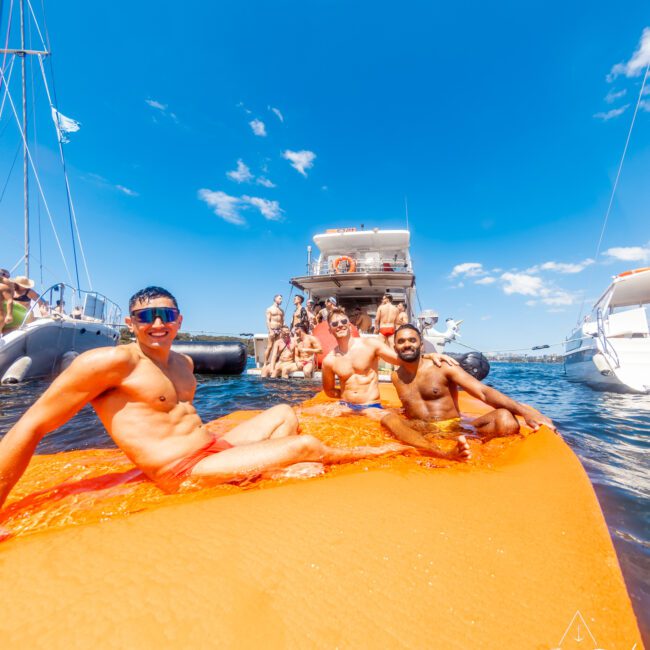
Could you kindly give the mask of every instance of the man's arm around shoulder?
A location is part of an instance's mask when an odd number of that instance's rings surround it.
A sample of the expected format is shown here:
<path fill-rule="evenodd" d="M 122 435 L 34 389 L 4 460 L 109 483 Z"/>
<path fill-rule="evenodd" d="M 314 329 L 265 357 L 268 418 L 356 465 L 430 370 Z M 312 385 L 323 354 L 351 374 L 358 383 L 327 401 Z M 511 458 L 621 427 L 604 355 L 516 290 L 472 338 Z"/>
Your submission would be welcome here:
<path fill-rule="evenodd" d="M 100 348 L 83 353 L 62 373 L 56 378 L 45 392 L 7 433 L 0 442 L 0 508 L 15 484 L 23 474 L 38 444 L 43 436 L 70 420 L 81 408 L 105 391 L 120 384 L 136 365 L 137 359 L 127 345 L 114 348 Z"/>

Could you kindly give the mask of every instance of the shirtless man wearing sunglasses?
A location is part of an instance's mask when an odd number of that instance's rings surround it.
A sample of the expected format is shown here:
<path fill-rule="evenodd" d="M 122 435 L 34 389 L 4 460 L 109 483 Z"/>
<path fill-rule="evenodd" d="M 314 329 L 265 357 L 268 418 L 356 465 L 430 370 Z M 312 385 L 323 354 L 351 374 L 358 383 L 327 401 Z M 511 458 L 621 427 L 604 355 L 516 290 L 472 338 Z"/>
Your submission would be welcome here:
<path fill-rule="evenodd" d="M 0 441 L 0 506 L 26 469 L 38 444 L 43 437 L 72 418 L 83 406 L 90 403 L 116 444 L 145 475 L 166 491 L 174 492 L 185 482 L 213 484 L 272 474 L 284 468 L 300 475 L 298 463 L 338 463 L 399 452 L 409 448 L 397 443 L 373 447 L 331 448 L 310 435 L 298 435 L 298 420 L 289 405 L 277 405 L 228 430 L 214 423 L 203 424 L 192 403 L 196 387 L 192 361 L 188 356 L 171 351 L 171 345 L 182 323 L 176 299 L 167 291 L 158 287 L 147 287 L 131 297 L 126 324 L 135 336 L 135 342 L 127 345 L 94 349 L 79 355 Z M 307 469 L 322 471 L 322 466 L 313 465 Z"/>

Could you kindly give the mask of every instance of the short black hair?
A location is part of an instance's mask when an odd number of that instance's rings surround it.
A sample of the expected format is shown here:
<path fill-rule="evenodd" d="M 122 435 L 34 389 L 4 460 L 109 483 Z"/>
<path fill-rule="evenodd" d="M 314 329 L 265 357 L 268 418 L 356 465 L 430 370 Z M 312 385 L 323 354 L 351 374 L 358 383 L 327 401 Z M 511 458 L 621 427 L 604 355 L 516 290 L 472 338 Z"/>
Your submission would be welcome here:
<path fill-rule="evenodd" d="M 274 297 L 274 301 L 277 297 L 281 297 L 281 298 L 283 297 L 282 294 L 275 294 Z"/>
<path fill-rule="evenodd" d="M 150 286 L 136 292 L 136 293 L 132 295 L 129 301 L 129 312 L 132 312 L 138 303 L 148 304 L 152 300 L 158 298 L 166 298 L 172 301 L 176 309 L 178 309 L 178 304 L 176 299 L 170 292 L 163 288 L 155 286 Z"/>
<path fill-rule="evenodd" d="M 300 300 L 301 305 L 304 301 L 304 297 L 301 295 L 299 294 L 294 297 Z"/>
<path fill-rule="evenodd" d="M 384 294 L 383 298 L 387 298 L 392 304 L 393 300 L 393 296 L 389 293 L 385 293 L 387 294 Z"/>
<path fill-rule="evenodd" d="M 396 329 L 394 333 L 394 337 L 396 338 L 398 333 L 402 330 L 409 329 L 414 330 L 417 334 L 420 340 L 422 341 L 422 335 L 419 329 L 415 326 L 409 323 L 406 323 L 401 325 Z"/>

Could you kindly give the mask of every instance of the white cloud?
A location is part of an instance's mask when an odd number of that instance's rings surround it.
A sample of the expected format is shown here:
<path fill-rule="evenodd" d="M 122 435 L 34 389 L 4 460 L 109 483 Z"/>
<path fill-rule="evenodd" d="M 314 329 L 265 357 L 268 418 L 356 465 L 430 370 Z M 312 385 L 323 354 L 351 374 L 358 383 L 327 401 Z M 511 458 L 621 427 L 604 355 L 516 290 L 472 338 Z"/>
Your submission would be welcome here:
<path fill-rule="evenodd" d="M 646 27 L 643 31 L 637 50 L 633 54 L 630 60 L 625 63 L 620 63 L 613 66 L 611 71 L 607 78 L 607 81 L 612 81 L 622 74 L 629 78 L 639 76 L 650 62 L 650 27 Z"/>
<path fill-rule="evenodd" d="M 575 296 L 563 290 L 551 289 L 546 288 L 541 291 L 542 295 L 541 300 L 544 304 L 556 306 L 563 305 L 572 305 L 575 299 Z"/>
<path fill-rule="evenodd" d="M 282 123 L 284 122 L 284 118 L 280 110 L 279 109 L 274 107 L 268 106 L 268 109 L 274 113 Z"/>
<path fill-rule="evenodd" d="M 639 103 L 639 107 L 646 112 L 650 112 L 650 101 L 646 100 L 641 100 Z"/>
<path fill-rule="evenodd" d="M 491 319 L 493 317 L 490 315 L 485 315 L 480 318 L 481 321 L 486 321 Z"/>
<path fill-rule="evenodd" d="M 152 99 L 146 99 L 145 102 L 147 104 L 151 107 L 155 109 L 162 111 L 160 112 L 164 112 L 168 109 L 168 105 L 162 103 Z"/>
<path fill-rule="evenodd" d="M 253 132 L 256 136 L 265 137 L 267 135 L 265 123 L 258 119 L 254 119 L 249 122 L 249 124 Z"/>
<path fill-rule="evenodd" d="M 264 177 L 259 177 L 255 180 L 257 184 L 267 188 L 273 188 L 277 185 L 270 180 Z"/>
<path fill-rule="evenodd" d="M 628 89 L 623 89 L 620 91 L 614 91 L 612 88 L 605 97 L 605 101 L 610 104 L 614 102 L 615 100 L 620 98 L 626 95 Z"/>
<path fill-rule="evenodd" d="M 279 202 L 257 197 L 242 196 L 242 200 L 257 208 L 267 220 L 276 221 L 281 220 L 283 211 L 280 207 Z"/>
<path fill-rule="evenodd" d="M 543 282 L 541 278 L 523 273 L 515 273 L 507 272 L 501 275 L 501 279 L 503 283 L 503 291 L 507 294 L 515 294 L 537 296 L 543 288 Z"/>
<path fill-rule="evenodd" d="M 593 117 L 605 121 L 612 119 L 619 116 L 626 111 L 630 104 L 627 104 L 622 107 L 610 110 L 606 112 L 599 112 L 594 114 Z"/>
<path fill-rule="evenodd" d="M 460 276 L 471 277 L 478 277 L 486 275 L 488 274 L 483 268 L 482 263 L 466 262 L 454 266 L 449 277 L 452 278 Z"/>
<path fill-rule="evenodd" d="M 170 119 L 176 123 L 180 122 L 179 121 L 175 113 L 168 110 L 168 105 L 155 100 L 149 98 L 144 101 L 150 107 L 160 112 L 164 116 Z M 157 123 L 157 120 L 154 116 L 153 120 Z"/>
<path fill-rule="evenodd" d="M 243 161 L 242 159 L 237 159 L 237 169 L 226 173 L 226 176 L 232 180 L 238 183 L 248 182 L 252 181 L 254 177 L 249 168 Z"/>
<path fill-rule="evenodd" d="M 552 261 L 546 262 L 540 265 L 533 266 L 525 271 L 528 273 L 535 273 L 541 271 L 553 271 L 564 274 L 574 274 L 579 273 L 589 266 L 594 264 L 594 259 L 588 258 L 578 263 L 564 263 Z"/>
<path fill-rule="evenodd" d="M 485 277 L 475 281 L 475 284 L 482 285 L 487 285 L 492 284 L 496 282 L 496 278 L 489 276 Z"/>
<path fill-rule="evenodd" d="M 237 225 L 244 225 L 245 221 L 239 212 L 242 203 L 241 199 L 227 194 L 221 191 L 214 191 L 207 189 L 200 189 L 198 192 L 198 197 L 212 208 L 216 215 L 228 222 Z"/>
<path fill-rule="evenodd" d="M 316 157 L 314 152 L 306 150 L 296 151 L 287 150 L 282 153 L 282 157 L 289 161 L 292 167 L 305 177 L 307 176 L 306 170 L 313 168 L 313 162 Z"/>
<path fill-rule="evenodd" d="M 119 184 L 115 186 L 117 190 L 118 190 L 126 195 L 132 197 L 136 197 L 140 195 L 137 192 Z"/>
<path fill-rule="evenodd" d="M 639 246 L 623 247 L 613 247 L 606 250 L 604 254 L 614 259 L 622 261 L 645 261 L 650 259 L 650 245 L 643 247 Z"/>

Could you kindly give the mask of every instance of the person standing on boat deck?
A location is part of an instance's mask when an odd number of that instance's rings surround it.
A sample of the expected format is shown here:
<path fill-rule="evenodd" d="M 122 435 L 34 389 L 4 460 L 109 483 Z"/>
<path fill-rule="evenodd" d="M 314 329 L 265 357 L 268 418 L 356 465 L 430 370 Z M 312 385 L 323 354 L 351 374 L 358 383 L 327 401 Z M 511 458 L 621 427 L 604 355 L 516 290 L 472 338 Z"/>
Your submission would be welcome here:
<path fill-rule="evenodd" d="M 213 484 L 255 477 L 285 468 L 288 476 L 292 466 L 302 462 L 337 463 L 404 451 L 409 448 L 397 442 L 377 447 L 331 448 L 313 436 L 297 434 L 299 421 L 289 405 L 277 405 L 224 432 L 214 423 L 203 424 L 192 403 L 196 387 L 192 359 L 170 349 L 183 321 L 174 295 L 159 287 L 148 287 L 131 296 L 126 324 L 135 337 L 135 343 L 92 349 L 81 354 L 57 378 L 0 441 L 0 508 L 25 470 L 40 440 L 47 434 L 67 422 L 87 404 L 91 404 L 115 443 L 143 473 L 165 491 L 175 491 L 188 479 Z"/>
<path fill-rule="evenodd" d="M 408 318 L 406 311 L 406 307 L 404 303 L 397 303 L 398 314 L 396 322 L 396 326 L 399 327 L 402 325 L 405 325 L 409 323 Z"/>
<path fill-rule="evenodd" d="M 288 326 L 283 325 L 280 331 L 279 337 L 275 342 L 271 351 L 270 360 L 262 369 L 261 376 L 265 378 L 267 377 L 278 378 L 282 372 L 283 364 L 292 363 L 294 358 L 294 351 L 295 343 L 291 336 L 291 332 Z"/>
<path fill-rule="evenodd" d="M 320 311 L 319 316 L 321 322 L 329 322 L 329 315 L 333 309 L 337 308 L 338 304 L 335 297 L 328 297 Z"/>
<path fill-rule="evenodd" d="M 374 337 L 370 338 L 352 337 L 349 319 L 342 309 L 336 308 L 330 313 L 329 322 L 330 331 L 337 341 L 337 346 L 325 356 L 322 366 L 322 377 L 323 389 L 327 396 L 340 399 L 341 414 L 356 412 L 378 419 L 378 410 L 383 409 L 380 399 L 378 365 L 380 359 L 392 364 L 400 365 L 402 361 L 395 352 L 380 340 Z M 440 365 L 444 362 L 453 365 L 459 365 L 452 358 L 434 353 L 426 356 L 436 365 Z M 340 387 L 335 387 L 338 376 Z"/>
<path fill-rule="evenodd" d="M 268 331 L 268 339 L 264 362 L 266 366 L 269 362 L 271 351 L 275 343 L 279 338 L 281 330 L 284 325 L 284 312 L 281 308 L 283 297 L 279 294 L 275 294 L 273 303 L 266 311 L 266 323 Z"/>
<path fill-rule="evenodd" d="M 355 310 L 356 319 L 354 323 L 358 329 L 362 333 L 369 333 L 372 326 L 372 321 L 366 312 L 365 308 L 357 307 Z"/>
<path fill-rule="evenodd" d="M 13 301 L 23 307 L 26 313 L 30 310 L 32 301 L 37 301 L 39 306 L 43 308 L 44 313 L 47 313 L 49 307 L 46 302 L 39 298 L 39 294 L 32 289 L 35 285 L 34 281 L 25 276 L 17 276 L 10 279 L 14 287 L 14 292 Z"/>
<path fill-rule="evenodd" d="M 9 325 L 13 322 L 13 306 L 14 286 L 10 279 L 10 273 L 7 269 L 0 268 L 0 336 L 6 324 Z"/>
<path fill-rule="evenodd" d="M 307 312 L 307 309 L 303 306 L 304 298 L 302 295 L 296 295 L 294 298 L 295 311 L 292 317 L 291 329 L 295 328 L 296 325 L 301 324 L 308 329 L 309 327 L 309 320 Z"/>
<path fill-rule="evenodd" d="M 382 298 L 381 305 L 378 307 L 375 319 L 375 331 L 380 333 L 386 344 L 392 347 L 393 343 L 393 335 L 395 331 L 397 318 L 399 313 L 397 307 L 392 304 L 393 299 L 392 295 L 387 293 Z"/>
<path fill-rule="evenodd" d="M 309 319 L 309 330 L 312 331 L 314 330 L 318 322 L 317 319 L 317 315 L 315 311 L 314 312 L 315 306 L 315 302 L 312 298 L 307 301 L 307 308 L 306 306 L 308 321 Z"/>
<path fill-rule="evenodd" d="M 294 356 L 292 362 L 281 363 L 281 373 L 283 378 L 288 378 L 291 372 L 302 371 L 305 378 L 312 378 L 315 366 L 315 355 L 323 353 L 322 347 L 318 339 L 314 336 L 309 334 L 303 324 L 298 323 L 294 328 L 296 335 L 294 343 Z"/>
<path fill-rule="evenodd" d="M 529 406 L 516 402 L 498 391 L 478 381 L 459 366 L 438 366 L 422 356 L 423 342 L 419 330 L 413 325 L 407 324 L 399 327 L 395 335 L 395 351 L 401 362 L 401 367 L 392 373 L 391 378 L 409 419 L 407 420 L 392 412 L 387 413 L 379 420 L 396 438 L 423 451 L 439 456 L 439 449 L 426 438 L 426 434 L 457 434 L 462 431 L 458 401 L 458 388 L 463 390 L 496 409 L 470 422 L 471 426 L 481 436 L 489 437 L 519 434 L 520 427 L 515 415 L 521 416 L 532 429 L 536 430 L 544 424 L 555 431 L 552 421 Z M 462 459 L 469 458 L 469 448 L 466 444 L 451 453 Z"/>

